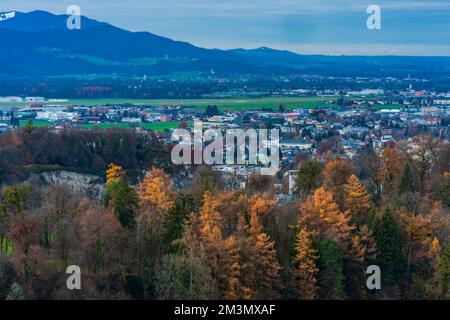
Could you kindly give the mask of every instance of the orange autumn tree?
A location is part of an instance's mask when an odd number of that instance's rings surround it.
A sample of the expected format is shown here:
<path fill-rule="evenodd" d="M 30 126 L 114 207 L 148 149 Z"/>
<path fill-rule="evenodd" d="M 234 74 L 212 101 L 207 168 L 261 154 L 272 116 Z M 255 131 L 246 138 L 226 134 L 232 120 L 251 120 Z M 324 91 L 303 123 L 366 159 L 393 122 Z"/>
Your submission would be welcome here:
<path fill-rule="evenodd" d="M 388 146 L 384 148 L 381 153 L 382 166 L 381 171 L 381 175 L 383 190 L 385 194 L 390 195 L 394 192 L 399 180 L 402 171 L 401 169 L 403 165 L 404 155 L 393 147 Z"/>
<path fill-rule="evenodd" d="M 327 238 L 332 239 L 343 256 L 343 270 L 346 275 L 349 282 L 346 287 L 352 287 L 353 293 L 357 299 L 362 293 L 359 284 L 359 279 L 352 279 L 352 276 L 359 272 L 364 261 L 366 249 L 361 237 L 356 232 L 356 228 L 350 221 L 350 215 L 346 212 L 340 211 L 333 198 L 333 194 L 322 187 L 314 191 L 314 195 L 308 197 L 304 203 L 300 205 L 300 216 L 298 226 L 300 230 L 304 229 L 312 234 L 319 240 Z"/>
<path fill-rule="evenodd" d="M 429 299 L 437 299 L 442 298 L 442 283 L 439 279 L 438 269 L 440 252 L 442 248 L 439 239 L 442 235 L 439 230 L 442 226 L 438 224 L 445 221 L 436 220 L 436 210 L 439 211 L 438 207 L 434 207 L 430 214 L 425 215 L 419 214 L 414 214 L 404 209 L 398 211 L 399 216 L 404 228 L 404 250 L 406 258 L 406 269 L 407 281 L 411 283 L 412 290 L 408 293 L 410 298 L 417 298 L 417 286 L 421 286 L 424 291 L 424 296 Z M 418 277 L 423 277 L 423 270 L 427 269 L 431 271 L 424 283 L 417 282 Z M 449 238 L 445 236 L 443 239 Z"/>
<path fill-rule="evenodd" d="M 254 262 L 256 270 L 255 284 L 256 286 L 256 299 L 275 299 L 280 297 L 278 291 L 281 287 L 280 273 L 281 267 L 278 262 L 275 247 L 275 243 L 270 238 L 268 234 L 264 232 L 262 223 L 261 222 L 262 217 L 272 209 L 276 202 L 267 195 L 261 197 L 254 196 L 251 200 L 250 211 L 250 227 L 249 232 L 250 240 L 253 244 L 256 250 L 256 254 Z"/>
<path fill-rule="evenodd" d="M 160 213 L 164 213 L 174 206 L 175 200 L 175 194 L 172 189 L 171 178 L 161 169 L 153 167 L 146 175 L 143 180 L 139 185 L 137 189 L 141 208 L 148 211 Z"/>
<path fill-rule="evenodd" d="M 428 257 L 430 260 L 433 275 L 430 282 L 425 286 L 431 299 L 440 299 L 442 291 L 442 284 L 439 278 L 439 265 L 440 255 L 442 250 L 439 239 L 436 237 L 430 242 L 430 247 L 428 253 Z"/>
<path fill-rule="evenodd" d="M 125 172 L 122 167 L 111 163 L 108 167 L 106 175 L 107 183 L 108 184 L 116 180 L 118 180 L 124 177 L 125 176 Z"/>
<path fill-rule="evenodd" d="M 370 219 L 368 214 L 372 204 L 369 196 L 364 186 L 355 175 L 351 175 L 345 187 L 345 204 L 344 209 L 350 214 L 352 222 L 356 224 L 357 228 L 356 234 L 353 236 L 351 249 L 348 254 L 349 258 L 347 261 L 346 269 L 348 282 L 347 288 L 350 293 L 350 298 L 359 299 L 365 297 L 364 276 L 365 269 L 370 262 L 373 263 L 376 256 L 376 246 L 369 229 L 367 225 Z"/>
<path fill-rule="evenodd" d="M 272 299 L 280 297 L 278 291 L 281 287 L 280 272 L 281 267 L 278 263 L 274 243 L 265 232 L 261 220 L 274 209 L 275 201 L 267 195 L 261 197 L 255 196 L 250 199 L 245 195 L 229 194 L 217 197 L 213 196 L 210 192 L 205 192 L 203 199 L 203 204 L 198 215 L 193 214 L 183 237 L 182 241 L 186 249 L 192 252 L 197 251 L 196 255 L 207 263 L 216 279 L 223 297 L 227 299 Z M 233 219 L 232 228 L 224 227 L 224 219 L 229 213 L 223 200 L 239 198 L 243 203 L 234 207 L 237 211 Z M 189 241 L 186 235 L 191 235 Z M 229 232 L 233 233 L 226 236 Z"/>
<path fill-rule="evenodd" d="M 334 201 L 332 193 L 321 187 L 314 192 L 314 195 L 308 197 L 305 202 L 300 205 L 300 210 L 299 229 L 306 229 L 306 230 L 321 238 L 327 236 L 333 239 L 342 250 L 343 253 L 350 247 L 352 240 L 352 232 L 355 228 L 350 222 L 350 215 L 346 212 L 341 212 Z"/>
<path fill-rule="evenodd" d="M 132 230 L 135 228 L 135 221 L 138 202 L 135 190 L 129 185 L 127 177 L 122 167 L 114 164 L 110 164 L 107 169 L 106 176 L 107 181 L 106 186 L 105 205 L 111 207 L 122 226 L 126 227 L 127 229 Z"/>
<path fill-rule="evenodd" d="M 409 275 L 412 268 L 412 264 L 417 263 L 428 256 L 429 249 L 432 243 L 433 239 L 431 236 L 433 233 L 433 228 L 432 217 L 418 214 L 414 214 L 404 209 L 400 209 L 398 213 L 401 221 L 403 223 L 405 232 L 405 249 L 407 260 L 407 275 Z"/>
<path fill-rule="evenodd" d="M 317 299 L 317 281 L 316 277 L 319 270 L 316 265 L 317 259 L 318 259 L 317 250 L 313 248 L 312 238 L 312 234 L 304 229 L 301 229 L 297 236 L 295 244 L 295 250 L 296 254 L 292 263 L 292 273 L 294 277 L 296 294 L 298 299 Z"/>
<path fill-rule="evenodd" d="M 250 228 L 245 220 L 245 214 L 248 210 L 248 206 L 241 211 L 237 212 L 237 218 L 238 222 L 236 226 L 231 229 L 233 233 L 227 237 L 224 236 L 225 232 L 223 212 L 223 196 L 215 197 L 208 191 L 203 195 L 202 205 L 199 214 L 192 214 L 189 221 L 185 226 L 183 237 L 180 241 L 187 252 L 188 253 L 204 261 L 210 268 L 214 277 L 217 281 L 218 288 L 224 298 L 229 299 L 255 299 L 256 268 L 253 261 L 259 258 L 253 241 L 250 240 Z M 225 197 L 231 196 L 231 194 L 226 194 Z"/>
<path fill-rule="evenodd" d="M 194 218 L 196 220 L 198 240 L 204 254 L 204 257 L 217 278 L 224 278 L 223 266 L 223 262 L 225 254 L 224 243 L 222 235 L 222 218 L 218 210 L 219 202 L 208 190 L 203 197 L 203 203 L 199 215 Z"/>
<path fill-rule="evenodd" d="M 339 208 L 343 208 L 344 204 L 344 189 L 349 177 L 354 173 L 354 167 L 348 161 L 343 159 L 329 161 L 326 165 L 323 170 L 324 183 L 324 187 L 333 194 L 334 199 Z"/>
<path fill-rule="evenodd" d="M 224 268 L 223 295 L 226 299 L 255 299 L 257 287 L 256 284 L 256 271 L 258 266 L 254 263 L 258 258 L 258 251 L 253 241 L 250 236 L 250 226 L 246 223 L 244 214 L 239 214 L 237 227 L 234 234 L 227 237 L 224 241 L 225 251 L 225 255 L 223 263 Z"/>
<path fill-rule="evenodd" d="M 242 260 L 241 249 L 235 236 L 233 234 L 225 240 L 225 248 L 226 252 L 225 261 L 226 284 L 226 288 L 224 292 L 224 298 L 228 300 L 240 300 L 244 299 L 248 300 L 254 298 L 254 293 L 252 289 L 245 284 L 249 281 L 245 276 L 245 270 L 249 266 L 244 262 Z"/>
<path fill-rule="evenodd" d="M 219 202 L 208 190 L 204 195 L 203 200 L 203 204 L 201 208 L 199 217 L 200 221 L 200 235 L 204 240 L 221 241 L 222 237 L 221 233 L 222 219 L 220 213 L 218 212 Z"/>
<path fill-rule="evenodd" d="M 138 264 L 141 268 L 145 265 L 145 261 L 157 261 L 163 256 L 164 247 L 162 239 L 163 229 L 163 219 L 169 209 L 173 207 L 175 203 L 175 194 L 172 189 L 171 178 L 161 169 L 153 167 L 145 176 L 137 187 L 137 192 L 140 210 L 137 217 L 136 245 L 137 249 Z M 149 269 L 149 273 L 153 270 Z"/>
<path fill-rule="evenodd" d="M 371 207 L 370 197 L 367 192 L 364 186 L 355 175 L 351 175 L 348 179 L 346 184 L 344 187 L 345 194 L 344 203 L 344 210 L 349 212 L 354 222 L 359 225 L 363 222 L 367 222 L 367 218 L 368 212 Z"/>

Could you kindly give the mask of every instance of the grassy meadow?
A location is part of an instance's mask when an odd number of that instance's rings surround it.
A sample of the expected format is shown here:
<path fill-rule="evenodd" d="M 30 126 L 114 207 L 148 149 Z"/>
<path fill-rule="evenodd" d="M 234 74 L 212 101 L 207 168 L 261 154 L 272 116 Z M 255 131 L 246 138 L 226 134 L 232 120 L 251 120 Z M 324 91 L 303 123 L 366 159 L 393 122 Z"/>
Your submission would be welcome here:
<path fill-rule="evenodd" d="M 203 110 L 209 105 L 215 105 L 222 110 L 256 110 L 264 108 L 271 108 L 276 109 L 281 105 L 290 110 L 297 108 L 314 108 L 335 107 L 334 102 L 337 97 L 266 97 L 262 98 L 240 98 L 218 99 L 71 99 L 66 102 L 53 103 L 47 102 L 43 104 L 60 106 L 71 105 L 84 105 L 93 106 L 121 104 L 150 105 L 154 106 L 183 105 L 189 107 L 194 107 Z M 0 103 L 0 107 L 6 108 L 19 107 L 26 107 L 29 103 L 24 102 L 18 103 Z"/>

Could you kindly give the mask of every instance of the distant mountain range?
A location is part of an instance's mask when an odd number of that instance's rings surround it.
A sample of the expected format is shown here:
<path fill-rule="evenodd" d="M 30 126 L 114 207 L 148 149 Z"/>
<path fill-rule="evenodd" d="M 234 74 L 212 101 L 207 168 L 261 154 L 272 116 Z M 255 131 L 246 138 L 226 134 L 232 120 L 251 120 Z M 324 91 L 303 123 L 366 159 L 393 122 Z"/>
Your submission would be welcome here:
<path fill-rule="evenodd" d="M 450 76 L 450 57 L 344 56 L 302 55 L 287 51 L 276 50 L 269 48 L 224 50 L 200 48 L 189 43 L 176 41 L 147 32 L 132 32 L 82 16 L 82 30 L 70 30 L 66 28 L 67 15 L 56 15 L 43 11 L 34 11 L 28 13 L 0 14 L 0 76 L 8 78 L 37 78 L 45 76 L 119 75 L 128 76 L 188 74 L 243 75 L 281 75 L 298 74 L 338 76 L 384 76 L 403 77 L 409 75 L 416 77 L 439 76 Z"/>

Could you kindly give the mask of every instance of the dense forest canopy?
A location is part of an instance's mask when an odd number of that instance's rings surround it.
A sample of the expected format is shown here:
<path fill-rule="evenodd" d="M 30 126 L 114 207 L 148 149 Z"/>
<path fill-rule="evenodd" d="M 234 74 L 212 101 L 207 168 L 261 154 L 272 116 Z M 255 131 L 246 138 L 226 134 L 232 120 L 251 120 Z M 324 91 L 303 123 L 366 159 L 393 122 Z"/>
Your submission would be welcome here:
<path fill-rule="evenodd" d="M 140 135 L 128 130 L 89 131 L 73 130 L 54 132 L 48 129 L 26 127 L 18 131 L 0 135 L 1 176 L 3 188 L 0 194 L 0 299 L 273 299 L 449 299 L 450 251 L 450 144 L 425 136 L 415 136 L 413 151 L 407 152 L 402 143 L 388 145 L 377 152 L 368 144 L 359 159 L 350 161 L 328 154 L 322 158 L 302 161 L 299 167 L 294 202 L 277 201 L 274 180 L 252 174 L 244 189 L 227 189 L 220 176 L 208 167 L 199 167 L 194 173 L 190 187 L 179 190 L 172 185 L 174 174 L 159 167 L 155 157 L 160 146 L 156 137 L 151 134 Z M 36 185 L 21 182 L 24 167 L 32 164 L 96 169 L 103 172 L 107 191 L 102 202 L 72 191 L 64 184 Z M 81 266 L 83 290 L 67 291 L 65 269 L 70 265 Z M 381 268 L 381 290 L 368 290 L 366 269 L 372 264 Z"/>
<path fill-rule="evenodd" d="M 103 176 L 108 164 L 115 163 L 122 166 L 134 177 L 140 174 L 142 170 L 157 162 L 166 162 L 170 155 L 161 146 L 160 139 L 152 132 L 137 133 L 134 129 L 113 128 L 88 130 L 78 129 L 69 129 L 57 130 L 46 127 L 37 128 L 30 124 L 20 130 L 0 134 L 0 183 L 17 181 L 26 177 L 27 167 L 39 167 L 58 166 L 64 168 L 68 168 L 81 172 L 85 171 Z"/>

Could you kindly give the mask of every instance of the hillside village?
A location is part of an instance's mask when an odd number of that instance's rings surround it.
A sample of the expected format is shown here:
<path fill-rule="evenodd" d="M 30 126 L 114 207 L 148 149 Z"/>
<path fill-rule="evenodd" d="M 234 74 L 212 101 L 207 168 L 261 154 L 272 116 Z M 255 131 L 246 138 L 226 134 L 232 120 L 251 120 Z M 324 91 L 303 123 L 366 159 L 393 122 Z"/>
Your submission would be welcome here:
<path fill-rule="evenodd" d="M 281 104 L 277 110 L 270 109 L 226 110 L 212 105 L 202 109 L 180 105 L 155 106 L 147 105 L 76 105 L 62 106 L 57 103 L 68 102 L 63 99 L 47 101 L 42 97 L 4 97 L 1 101 L 16 102 L 26 101 L 29 105 L 24 108 L 0 108 L 0 132 L 12 130 L 29 121 L 51 126 L 57 131 L 72 127 L 98 128 L 119 126 L 144 134 L 149 130 L 158 131 L 162 144 L 169 147 L 178 142 L 171 135 L 174 128 L 183 127 L 192 131 L 194 122 L 202 121 L 203 129 L 220 129 L 224 134 L 227 129 L 246 129 L 253 128 L 279 129 L 279 144 L 281 165 L 279 175 L 284 175 L 290 183 L 288 190 L 292 194 L 294 180 L 291 176 L 302 160 L 326 158 L 329 153 L 352 160 L 359 157 L 364 146 L 371 145 L 378 151 L 391 142 L 404 142 L 406 149 L 414 148 L 412 137 L 419 134 L 427 133 L 438 139 L 450 140 L 450 93 L 439 93 L 423 91 L 409 91 L 400 93 L 394 98 L 389 94 L 375 98 L 377 94 L 384 94 L 383 90 L 367 90 L 349 93 L 328 100 L 329 108 L 286 108 Z M 250 173 L 260 171 L 261 165 L 232 165 L 227 163 L 213 166 L 213 170 L 219 171 L 225 176 L 237 176 L 240 183 L 245 184 Z"/>

